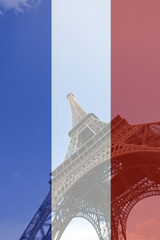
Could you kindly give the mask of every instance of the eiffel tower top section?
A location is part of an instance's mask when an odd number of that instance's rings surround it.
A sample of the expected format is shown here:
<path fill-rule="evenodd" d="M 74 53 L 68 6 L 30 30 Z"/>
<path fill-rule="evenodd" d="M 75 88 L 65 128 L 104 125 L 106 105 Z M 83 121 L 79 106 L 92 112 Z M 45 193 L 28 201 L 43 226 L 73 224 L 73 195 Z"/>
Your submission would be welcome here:
<path fill-rule="evenodd" d="M 87 145 L 90 140 L 92 141 L 95 136 L 97 136 L 98 133 L 105 128 L 106 124 L 98 119 L 93 113 L 86 113 L 83 109 L 78 103 L 75 99 L 73 94 L 69 93 L 67 96 L 68 99 L 70 104 L 72 115 L 72 128 L 68 134 L 70 138 L 71 137 L 69 146 L 65 157 L 65 161 L 72 157 L 75 154 L 77 154 L 77 152 L 87 148 Z"/>
<path fill-rule="evenodd" d="M 73 128 L 81 122 L 87 115 L 87 114 L 83 109 L 78 103 L 75 99 L 73 94 L 71 93 L 70 92 L 67 96 L 68 101 L 69 100 L 72 116 L 72 128 Z"/>

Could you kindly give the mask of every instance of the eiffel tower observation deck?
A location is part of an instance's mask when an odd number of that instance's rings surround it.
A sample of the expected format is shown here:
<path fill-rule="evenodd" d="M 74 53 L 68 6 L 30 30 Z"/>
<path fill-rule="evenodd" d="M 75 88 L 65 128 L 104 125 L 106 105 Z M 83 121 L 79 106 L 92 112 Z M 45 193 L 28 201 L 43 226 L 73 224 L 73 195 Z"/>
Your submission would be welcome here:
<path fill-rule="evenodd" d="M 51 187 L 49 193 L 19 240 L 59 240 L 72 219 L 76 217 L 82 217 L 89 221 L 95 229 L 100 240 L 127 240 L 126 229 L 126 224 L 129 213 L 135 204 L 142 199 L 151 196 L 160 195 L 160 122 L 145 124 L 131 125 L 124 119 L 119 116 L 115 117 L 110 123 L 106 123 L 98 119 L 95 114 L 91 113 L 87 114 L 75 99 L 73 94 L 69 93 L 67 96 L 70 104 L 72 116 L 72 128 L 69 133 L 70 141 L 68 149 L 63 163 L 54 170 L 51 174 Z"/>

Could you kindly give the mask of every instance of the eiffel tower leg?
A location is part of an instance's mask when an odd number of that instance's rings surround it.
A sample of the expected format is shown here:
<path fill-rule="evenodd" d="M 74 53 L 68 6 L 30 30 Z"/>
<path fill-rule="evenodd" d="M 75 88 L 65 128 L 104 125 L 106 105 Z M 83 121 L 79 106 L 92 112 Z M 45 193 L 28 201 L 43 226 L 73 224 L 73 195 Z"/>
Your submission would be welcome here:
<path fill-rule="evenodd" d="M 50 191 L 40 207 L 31 221 L 23 234 L 20 239 L 21 240 L 33 240 L 37 239 L 37 235 L 39 234 L 40 235 L 38 238 L 40 240 L 47 240 L 45 232 L 50 228 L 51 224 L 51 215 L 50 217 L 51 211 L 51 193 Z"/>

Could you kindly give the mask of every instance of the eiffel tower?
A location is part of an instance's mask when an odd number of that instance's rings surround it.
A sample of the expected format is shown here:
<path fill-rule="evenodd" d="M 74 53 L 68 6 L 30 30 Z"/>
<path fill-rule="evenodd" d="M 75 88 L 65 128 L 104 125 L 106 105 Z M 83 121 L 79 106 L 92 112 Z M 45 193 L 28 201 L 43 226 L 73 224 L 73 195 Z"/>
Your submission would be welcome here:
<path fill-rule="evenodd" d="M 37 240 L 60 239 L 65 229 L 72 219 L 76 217 L 81 217 L 87 219 L 94 227 L 100 239 L 109 239 L 110 231 L 110 191 L 108 178 L 110 174 L 110 124 L 100 121 L 93 113 L 87 114 L 77 102 L 74 97 L 70 92 L 67 96 L 70 104 L 72 115 L 72 129 L 69 133 L 71 140 L 63 163 L 51 173 L 51 190 L 21 237 L 20 240 Z"/>
<path fill-rule="evenodd" d="M 69 134 L 70 138 L 70 143 L 63 163 L 51 173 L 50 191 L 42 204 L 19 240 L 59 240 L 66 228 L 73 218 L 80 217 L 87 219 L 94 227 L 100 240 L 126 240 L 126 224 L 128 216 L 133 206 L 142 199 L 151 196 L 160 195 L 160 122 L 155 123 L 135 125 L 131 125 L 124 119 L 119 116 L 115 117 L 110 123 L 106 123 L 99 120 L 93 113 L 87 114 L 77 102 L 74 97 L 70 92 L 67 96 L 70 104 L 72 115 L 72 128 Z M 112 184 L 112 192 L 110 186 Z"/>

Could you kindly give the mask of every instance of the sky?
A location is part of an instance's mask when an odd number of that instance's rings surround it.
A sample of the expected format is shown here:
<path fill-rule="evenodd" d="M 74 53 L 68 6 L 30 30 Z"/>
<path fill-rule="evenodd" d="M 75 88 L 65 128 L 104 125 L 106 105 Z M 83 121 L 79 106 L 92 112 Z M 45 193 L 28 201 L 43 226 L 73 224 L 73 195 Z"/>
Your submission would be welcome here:
<path fill-rule="evenodd" d="M 0 20 L 0 159 L 1 163 L 0 172 L 0 190 L 1 194 L 0 201 L 0 239 L 7 240 L 15 240 L 19 239 L 21 235 L 44 199 L 49 190 L 49 174 L 51 170 L 51 30 L 51 26 L 50 22 L 51 16 L 50 12 L 51 8 L 49 0 L 41 1 L 40 5 L 33 1 L 27 4 L 27 1 L 20 1 L 0 0 L 0 9 L 1 13 Z"/>
<path fill-rule="evenodd" d="M 99 239 L 95 230 L 87 220 L 79 218 L 74 218 L 76 219 L 73 219 L 66 229 L 61 238 L 61 240 L 66 240 L 68 239 L 73 240 L 77 239 L 75 240 L 99 240 Z"/>

